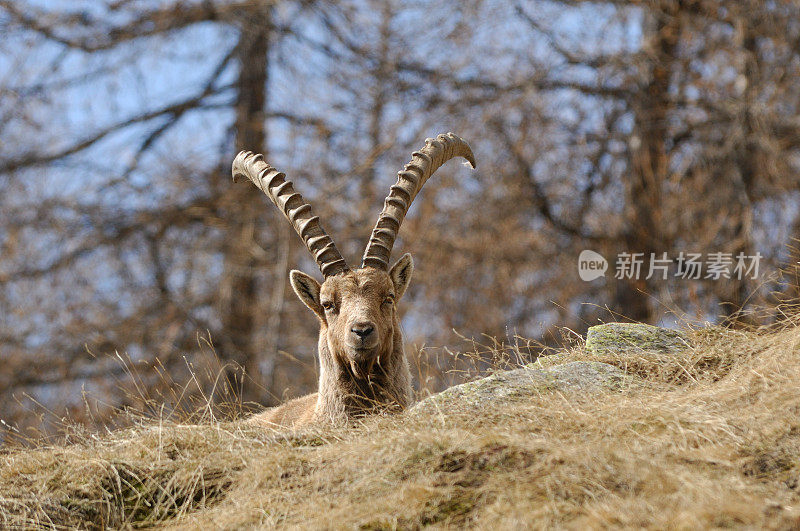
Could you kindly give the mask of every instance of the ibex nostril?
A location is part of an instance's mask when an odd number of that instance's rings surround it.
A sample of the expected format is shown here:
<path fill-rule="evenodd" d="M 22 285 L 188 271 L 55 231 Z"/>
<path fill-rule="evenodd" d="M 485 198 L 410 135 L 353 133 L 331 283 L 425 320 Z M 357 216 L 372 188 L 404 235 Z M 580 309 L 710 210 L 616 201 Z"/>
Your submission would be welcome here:
<path fill-rule="evenodd" d="M 363 339 L 370 335 L 374 330 L 373 325 L 369 324 L 358 324 L 351 327 L 351 331 L 362 339 Z"/>

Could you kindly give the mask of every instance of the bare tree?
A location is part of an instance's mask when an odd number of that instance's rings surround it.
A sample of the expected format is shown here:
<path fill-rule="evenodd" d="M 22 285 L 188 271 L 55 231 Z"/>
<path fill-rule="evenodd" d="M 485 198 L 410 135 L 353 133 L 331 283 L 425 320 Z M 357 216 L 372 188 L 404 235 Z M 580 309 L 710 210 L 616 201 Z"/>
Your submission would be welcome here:
<path fill-rule="evenodd" d="M 230 161 L 238 149 L 259 150 L 298 181 L 348 258 L 355 258 L 381 205 L 378 192 L 391 184 L 404 156 L 426 137 L 447 129 L 469 139 L 482 168 L 466 176 L 444 167 L 425 187 L 425 199 L 410 211 L 395 248 L 414 247 L 417 268 L 402 318 L 408 343 L 461 348 L 459 335 L 480 338 L 483 333 L 513 342 L 517 334 L 545 342 L 560 341 L 559 326 L 579 332 L 601 319 L 629 318 L 654 323 L 686 318 L 758 320 L 749 310 L 797 294 L 790 278 L 768 276 L 791 261 L 790 247 L 798 232 L 798 130 L 800 13 L 793 3 L 652 1 L 634 4 L 619 2 L 396 2 L 131 1 L 53 5 L 0 0 L 0 135 L 0 390 L 7 422 L 28 416 L 11 398 L 27 395 L 50 407 L 68 402 L 74 415 L 85 417 L 81 386 L 109 404 L 143 408 L 125 368 L 107 356 L 117 351 L 145 373 L 151 397 L 170 396 L 158 372 L 175 381 L 202 379 L 193 392 L 220 400 L 217 373 L 229 380 L 239 398 L 269 406 L 315 387 L 315 330 L 287 288 L 287 264 L 304 263 L 298 241 L 251 187 L 229 182 Z M 763 256 L 758 278 L 681 278 L 679 253 Z M 637 278 L 613 278 L 619 253 L 671 258 L 667 279 L 643 269 Z M 610 262 L 606 278 L 584 283 L 577 275 L 577 257 L 584 248 L 602 253 Z M 426 386 L 439 389 L 448 380 L 446 362 Z"/>

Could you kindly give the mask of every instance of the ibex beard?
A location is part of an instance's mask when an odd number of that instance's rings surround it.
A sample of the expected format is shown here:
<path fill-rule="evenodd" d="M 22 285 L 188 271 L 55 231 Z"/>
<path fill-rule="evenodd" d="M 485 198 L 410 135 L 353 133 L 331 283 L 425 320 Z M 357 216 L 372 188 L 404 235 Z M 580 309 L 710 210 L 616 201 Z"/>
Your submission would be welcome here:
<path fill-rule="evenodd" d="M 392 186 L 363 256 L 361 268 L 351 270 L 307 204 L 283 174 L 266 164 L 259 155 L 242 151 L 233 162 L 233 176 L 247 176 L 279 207 L 301 237 L 316 260 L 325 279 L 321 284 L 308 274 L 293 269 L 290 274 L 291 285 L 298 297 L 317 317 L 320 327 L 318 350 L 320 365 L 318 392 L 267 410 L 250 418 L 249 423 L 273 427 L 297 427 L 317 421 L 341 421 L 378 411 L 400 411 L 408 406 L 412 397 L 411 377 L 404 351 L 396 304 L 407 290 L 413 271 L 413 259 L 407 253 L 389 269 L 389 255 L 406 212 L 424 183 L 442 164 L 456 156 L 463 156 L 475 168 L 474 158 L 467 143 L 451 133 L 426 140 L 426 146 L 413 154 L 413 158 L 398 175 L 398 182 Z"/>

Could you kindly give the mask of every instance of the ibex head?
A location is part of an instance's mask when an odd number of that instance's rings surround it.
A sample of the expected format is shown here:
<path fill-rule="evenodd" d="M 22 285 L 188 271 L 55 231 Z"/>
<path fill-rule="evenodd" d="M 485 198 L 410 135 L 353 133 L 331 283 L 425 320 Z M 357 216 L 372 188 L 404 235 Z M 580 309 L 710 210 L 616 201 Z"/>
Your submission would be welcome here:
<path fill-rule="evenodd" d="M 410 281 L 413 270 L 413 262 L 410 254 L 405 254 L 388 272 L 372 267 L 345 271 L 327 278 L 321 285 L 314 279 L 301 271 L 293 270 L 290 274 L 291 284 L 296 294 L 318 317 L 321 327 L 321 339 L 324 335 L 327 347 L 338 363 L 349 366 L 354 376 L 364 379 L 370 375 L 375 363 L 388 359 L 395 347 L 395 332 L 398 326 L 396 303 L 403 295 Z"/>
<path fill-rule="evenodd" d="M 324 277 L 321 284 L 305 273 L 295 270 L 290 273 L 291 286 L 302 302 L 315 313 L 321 325 L 319 347 L 322 372 L 335 372 L 338 379 L 349 377 L 358 380 L 374 380 L 387 371 L 400 370 L 400 365 L 405 364 L 396 306 L 409 284 L 413 270 L 412 257 L 406 253 L 390 270 L 389 258 L 396 237 L 408 209 L 425 182 L 442 165 L 455 156 L 464 157 L 475 168 L 474 158 L 468 143 L 451 133 L 426 140 L 425 145 L 399 173 L 397 183 L 392 186 L 371 236 L 362 260 L 361 268 L 351 269 L 321 226 L 318 218 L 312 214 L 311 208 L 284 175 L 265 163 L 260 155 L 242 151 L 233 162 L 233 177 L 245 176 L 264 192 L 285 215 L 300 236 L 315 259 Z"/>

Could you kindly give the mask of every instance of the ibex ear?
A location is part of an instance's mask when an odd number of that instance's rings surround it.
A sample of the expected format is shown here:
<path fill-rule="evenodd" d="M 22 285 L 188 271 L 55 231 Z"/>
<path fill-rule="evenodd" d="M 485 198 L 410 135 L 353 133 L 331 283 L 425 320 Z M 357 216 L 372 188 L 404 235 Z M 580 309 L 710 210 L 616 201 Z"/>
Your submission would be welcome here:
<path fill-rule="evenodd" d="M 290 280 L 293 290 L 301 301 L 310 309 L 322 319 L 324 319 L 324 311 L 320 302 L 320 292 L 321 286 L 314 278 L 298 270 L 292 270 L 290 273 Z"/>
<path fill-rule="evenodd" d="M 414 268 L 412 256 L 408 253 L 406 253 L 393 265 L 389 273 L 391 279 L 395 288 L 395 297 L 399 300 L 403 295 L 410 282 Z"/>

